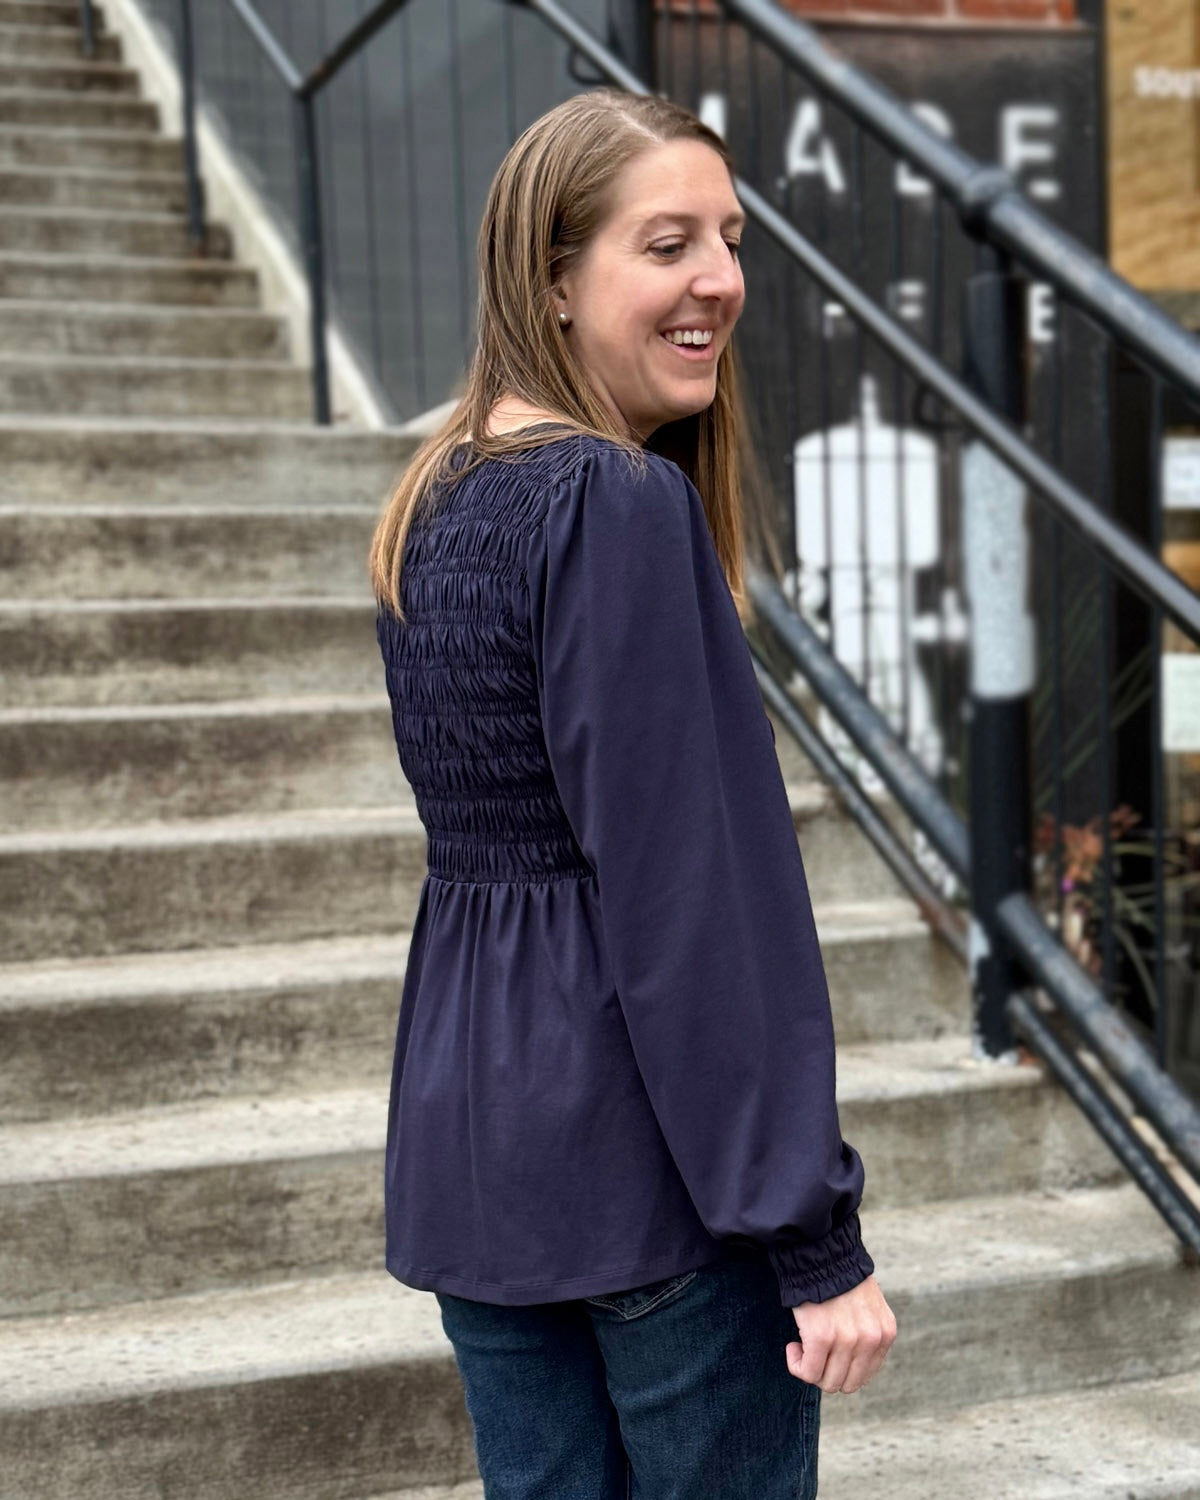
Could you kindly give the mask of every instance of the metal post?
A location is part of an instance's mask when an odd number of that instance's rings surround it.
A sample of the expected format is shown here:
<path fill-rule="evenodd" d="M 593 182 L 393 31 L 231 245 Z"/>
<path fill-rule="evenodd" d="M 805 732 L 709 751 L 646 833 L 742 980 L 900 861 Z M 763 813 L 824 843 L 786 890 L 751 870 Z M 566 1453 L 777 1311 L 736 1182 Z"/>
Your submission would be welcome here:
<path fill-rule="evenodd" d="M 1025 487 L 1021 479 L 978 440 L 964 448 L 961 466 L 964 564 L 971 619 L 971 660 L 969 744 L 969 819 L 971 906 L 970 955 L 976 1056 L 1015 1061 L 1015 1037 L 1005 1006 L 1010 994 L 1027 982 L 996 922 L 996 909 L 1007 894 L 1031 889 L 1030 697 L 1035 677 L 1034 629 L 1029 607 L 1030 552 Z M 1024 303 L 1021 285 L 999 253 L 985 247 L 977 270 L 965 287 L 963 330 L 966 383 L 1001 415 L 1019 427 L 1024 415 Z"/>
<path fill-rule="evenodd" d="M 656 86 L 655 65 L 655 5 L 652 0 L 609 0 L 608 13 L 609 45 L 634 74 L 652 89 Z"/>
<path fill-rule="evenodd" d="M 190 0 L 180 0 L 180 65 L 182 77 L 182 93 L 185 167 L 187 187 L 189 237 L 197 254 L 204 254 L 206 239 L 204 186 L 199 172 L 195 116 L 195 62 L 192 17 Z"/>
<path fill-rule="evenodd" d="M 300 219 L 310 296 L 310 328 L 314 413 L 314 422 L 329 426 L 331 419 L 327 348 L 324 259 L 315 109 L 315 101 L 312 95 L 304 94 L 297 98 L 297 148 Z"/>
<path fill-rule="evenodd" d="M 82 51 L 85 57 L 93 58 L 96 52 L 95 31 L 95 18 L 92 0 L 81 0 Z"/>

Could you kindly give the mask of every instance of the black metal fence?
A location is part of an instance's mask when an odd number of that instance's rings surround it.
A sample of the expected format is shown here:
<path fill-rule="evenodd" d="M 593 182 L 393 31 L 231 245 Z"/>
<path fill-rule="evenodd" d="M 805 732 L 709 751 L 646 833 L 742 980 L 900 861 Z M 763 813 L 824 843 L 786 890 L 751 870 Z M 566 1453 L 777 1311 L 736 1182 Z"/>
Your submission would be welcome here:
<path fill-rule="evenodd" d="M 802 433 L 778 493 L 790 495 L 791 599 L 963 815 L 969 815 L 971 782 L 995 813 L 1004 809 L 1006 768 L 1028 763 L 1034 826 L 1021 829 L 1040 903 L 1072 952 L 1153 1042 L 1159 1064 L 1200 1081 L 1195 951 L 1196 822 L 1176 781 L 1184 766 L 1164 750 L 1163 647 L 1170 644 L 1162 612 L 1080 537 L 1061 505 L 1024 505 L 1047 488 L 996 463 L 954 401 L 939 400 L 911 363 L 777 241 L 759 250 L 773 310 L 784 306 L 794 338 L 751 336 L 774 351 L 775 375 L 754 388 L 789 412 L 778 425 Z M 749 101 L 780 95 L 794 123 L 807 100 L 807 128 L 792 140 L 793 165 L 844 188 L 841 233 L 830 228 L 829 193 L 797 200 L 794 171 L 774 178 L 772 206 L 925 352 L 961 371 L 1058 480 L 1157 554 L 1162 545 L 1164 438 L 1192 428 L 1200 411 L 1200 347 L 1047 223 L 1007 181 L 930 138 L 913 141 L 923 163 L 944 156 L 940 173 L 917 168 L 874 82 L 849 78 L 833 53 L 771 6 L 734 0 L 704 22 L 696 0 L 672 6 L 674 25 L 712 32 L 710 75 L 693 62 L 675 88 L 697 106 L 721 69 L 726 97 L 746 100 L 750 160 L 757 139 Z M 1029 743 L 997 744 L 997 723 L 980 737 L 973 723 L 999 703 Z M 1035 176 L 1032 182 L 1063 211 L 1058 184 Z M 924 292 L 904 287 L 910 271 L 923 265 Z M 845 734 L 828 715 L 829 738 L 844 744 Z M 1167 705 L 1177 721 L 1187 708 L 1183 700 Z"/>
<path fill-rule="evenodd" d="M 303 265 L 318 250 L 329 311 L 371 380 L 380 405 L 393 421 L 411 418 L 451 397 L 470 353 L 475 293 L 474 237 L 487 188 L 508 145 L 527 123 L 579 89 L 558 38 L 518 7 L 480 0 L 269 0 L 140 0 L 182 68 L 191 35 L 197 92 Z M 581 0 L 577 13 L 588 23 L 603 27 L 603 0 Z M 305 99 L 311 100 L 313 149 L 306 145 Z M 313 399 L 317 420 L 325 420 L 327 407 L 318 392 Z M 343 58 L 341 44 L 366 26 Z"/>
<path fill-rule="evenodd" d="M 791 565 L 782 592 L 760 579 L 754 594 L 768 628 L 757 648 L 764 688 L 813 699 L 812 722 L 866 820 L 864 791 L 884 786 L 911 816 L 914 888 L 925 904 L 967 903 L 978 1050 L 1000 1056 L 1021 1036 L 1044 1056 L 1184 1240 L 1200 1250 L 1200 1213 L 1144 1142 L 1147 1120 L 1176 1151 L 1180 1171 L 1200 1171 L 1200 1115 L 1181 1083 L 1200 1093 L 1196 944 L 1199 830 L 1186 750 L 1200 750 L 1191 704 L 1200 705 L 1200 600 L 1162 563 L 1164 482 L 1200 412 L 1200 346 L 1039 211 L 1015 174 L 975 160 L 921 123 L 808 29 L 763 0 L 675 1 L 666 18 L 690 37 L 670 90 L 698 110 L 719 98 L 738 160 L 754 162 L 769 100 L 789 124 L 784 171 L 740 189 L 756 229 L 742 237 L 749 282 L 773 288 L 747 353 L 757 402 L 773 402 L 800 436 L 776 487 Z M 794 201 L 795 176 L 823 178 L 826 204 Z M 923 300 L 902 290 L 914 255 L 928 266 Z M 828 198 L 843 197 L 841 232 L 831 229 Z"/>
<path fill-rule="evenodd" d="M 1200 475 L 1187 435 L 1200 426 L 1200 347 L 1088 252 L 1104 238 L 1094 75 L 1083 32 L 1058 112 L 1036 97 L 998 106 L 997 149 L 978 160 L 949 139 L 953 98 L 919 100 L 919 115 L 766 0 L 561 3 L 557 0 L 393 0 L 392 4 L 194 0 L 197 78 L 276 202 L 308 204 L 294 220 L 322 230 L 330 302 L 400 418 L 450 397 L 471 349 L 474 229 L 493 170 L 517 132 L 556 101 L 594 82 L 656 88 L 690 105 L 726 137 L 741 168 L 748 306 L 737 335 L 788 565 L 780 587 L 755 583 L 763 628 L 751 635 L 766 692 L 844 790 L 941 929 L 970 953 L 979 1050 L 1003 1054 L 1019 1032 L 1040 1050 L 1182 1235 L 1200 1248 L 1200 1218 L 1170 1185 L 1128 1117 L 1140 1112 L 1200 1174 L 1200 1117 L 1184 1090 L 1200 1095 L 1200 813 L 1195 792 L 1200 605 L 1159 554 L 1192 564 L 1188 511 L 1163 504 Z M 292 114 L 298 97 L 315 97 L 317 190 L 285 191 L 306 150 Z M 871 807 L 882 788 L 911 816 L 900 839 Z M 182 34 L 179 0 L 143 0 Z M 969 55 L 948 70 L 956 88 L 973 87 Z M 369 48 L 336 47 L 358 27 Z M 877 36 L 874 72 L 891 65 Z M 955 916 L 970 910 L 969 943 Z"/>

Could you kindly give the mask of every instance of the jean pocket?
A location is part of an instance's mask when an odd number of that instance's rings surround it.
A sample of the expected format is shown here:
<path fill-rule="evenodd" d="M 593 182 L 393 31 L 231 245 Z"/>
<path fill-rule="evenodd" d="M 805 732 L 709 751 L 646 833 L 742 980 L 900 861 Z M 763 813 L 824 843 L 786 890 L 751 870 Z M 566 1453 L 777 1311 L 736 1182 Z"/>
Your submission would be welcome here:
<path fill-rule="evenodd" d="M 641 1316 L 673 1300 L 685 1290 L 697 1276 L 698 1270 L 693 1270 L 627 1290 L 587 1297 L 582 1300 L 592 1305 L 613 1311 L 624 1320 L 630 1320 Z"/>

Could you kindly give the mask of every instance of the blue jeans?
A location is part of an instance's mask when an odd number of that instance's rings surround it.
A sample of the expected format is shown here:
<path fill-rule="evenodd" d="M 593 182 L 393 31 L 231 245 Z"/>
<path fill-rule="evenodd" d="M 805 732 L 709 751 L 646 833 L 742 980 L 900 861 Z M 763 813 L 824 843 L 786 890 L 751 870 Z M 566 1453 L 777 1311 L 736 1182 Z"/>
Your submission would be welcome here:
<path fill-rule="evenodd" d="M 438 1292 L 443 1327 L 455 1350 L 486 1500 L 812 1500 L 816 1495 L 821 1389 L 789 1374 L 784 1346 L 797 1337 L 793 1313 L 780 1302 L 777 1282 L 766 1256 L 740 1247 L 734 1257 L 637 1288 L 569 1301 L 502 1307 Z"/>

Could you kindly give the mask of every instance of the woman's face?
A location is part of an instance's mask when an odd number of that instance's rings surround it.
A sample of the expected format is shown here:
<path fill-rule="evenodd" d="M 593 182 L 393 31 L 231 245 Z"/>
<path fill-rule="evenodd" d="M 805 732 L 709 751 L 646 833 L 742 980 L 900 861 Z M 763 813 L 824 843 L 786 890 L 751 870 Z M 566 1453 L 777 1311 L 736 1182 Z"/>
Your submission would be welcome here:
<path fill-rule="evenodd" d="M 715 399 L 717 361 L 743 308 L 745 292 L 737 251 L 744 221 L 727 168 L 718 153 L 700 141 L 685 140 L 652 146 L 627 164 L 613 183 L 610 212 L 557 290 L 555 310 L 566 310 L 571 320 L 564 333 L 603 398 L 644 441 L 661 425 L 704 411 Z"/>

